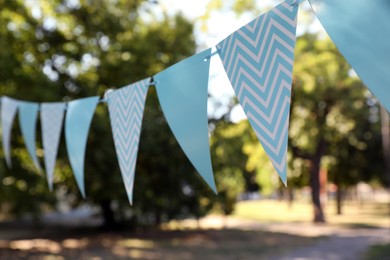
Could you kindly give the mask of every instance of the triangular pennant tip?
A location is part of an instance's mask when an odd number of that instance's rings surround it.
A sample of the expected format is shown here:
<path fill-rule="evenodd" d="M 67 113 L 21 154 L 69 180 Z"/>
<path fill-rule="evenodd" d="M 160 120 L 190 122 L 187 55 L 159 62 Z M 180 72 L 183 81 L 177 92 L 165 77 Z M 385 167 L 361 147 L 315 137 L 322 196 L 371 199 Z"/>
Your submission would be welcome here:
<path fill-rule="evenodd" d="M 36 126 L 38 114 L 39 106 L 37 103 L 23 101 L 19 101 L 19 121 L 23 138 L 28 152 L 36 167 L 39 172 L 42 170 L 37 157 L 36 152 L 35 137 L 36 139 Z"/>
<path fill-rule="evenodd" d="M 195 168 L 214 192 L 216 192 L 216 188 L 212 168 L 209 141 L 207 107 L 208 90 L 209 72 L 211 49 L 207 49 L 182 61 L 155 75 L 157 93 L 163 112 L 172 131 L 182 149 Z"/>
<path fill-rule="evenodd" d="M 65 124 L 65 134 L 66 144 L 69 160 L 82 196 L 85 198 L 84 175 L 84 165 L 85 153 L 89 129 L 94 113 L 96 106 L 99 102 L 99 98 L 98 96 L 92 97 L 75 100 L 68 103 Z"/>
<path fill-rule="evenodd" d="M 58 149 L 61 133 L 66 104 L 62 102 L 58 102 L 54 103 L 41 103 L 41 119 L 42 137 L 44 153 L 44 160 L 47 177 L 48 185 L 50 190 L 53 190 L 53 174 L 58 151 Z"/>
<path fill-rule="evenodd" d="M 114 91 L 108 94 L 107 100 L 112 130 L 116 152 L 122 176 L 130 204 L 133 202 L 133 193 L 134 179 L 139 142 L 143 115 L 146 97 L 150 81 L 150 77 Z"/>
<path fill-rule="evenodd" d="M 11 153 L 11 136 L 12 126 L 16 115 L 18 110 L 18 101 L 8 97 L 2 97 L 1 100 L 1 114 L 2 134 L 2 138 L 3 148 L 7 166 L 8 168 L 12 168 Z"/>
<path fill-rule="evenodd" d="M 240 103 L 247 116 L 249 121 L 265 151 L 271 160 L 274 167 L 282 180 L 286 185 L 287 152 L 289 116 L 291 97 L 292 73 L 293 69 L 298 5 L 285 1 L 270 11 L 260 16 L 235 32 L 219 43 L 217 46 L 223 65 Z"/>

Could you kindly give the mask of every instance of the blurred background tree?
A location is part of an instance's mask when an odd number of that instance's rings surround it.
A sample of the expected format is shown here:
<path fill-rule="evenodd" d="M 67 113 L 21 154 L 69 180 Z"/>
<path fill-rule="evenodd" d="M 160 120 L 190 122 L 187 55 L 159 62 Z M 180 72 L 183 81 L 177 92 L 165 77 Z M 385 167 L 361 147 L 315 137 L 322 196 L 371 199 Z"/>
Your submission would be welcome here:
<path fill-rule="evenodd" d="M 339 193 L 343 186 L 349 186 L 361 181 L 368 181 L 383 174 L 383 157 L 381 150 L 379 116 L 379 111 L 372 96 L 356 75 L 328 37 L 321 39 L 318 35 L 306 34 L 297 40 L 292 103 L 290 126 L 290 146 L 293 157 L 293 168 L 297 167 L 303 163 L 310 173 L 310 185 L 312 189 L 312 200 L 314 207 L 314 221 L 319 222 L 325 221 L 320 198 L 321 182 L 321 171 L 325 174 L 329 170 L 331 181 L 337 184 Z M 377 109 L 372 109 L 373 105 Z"/>

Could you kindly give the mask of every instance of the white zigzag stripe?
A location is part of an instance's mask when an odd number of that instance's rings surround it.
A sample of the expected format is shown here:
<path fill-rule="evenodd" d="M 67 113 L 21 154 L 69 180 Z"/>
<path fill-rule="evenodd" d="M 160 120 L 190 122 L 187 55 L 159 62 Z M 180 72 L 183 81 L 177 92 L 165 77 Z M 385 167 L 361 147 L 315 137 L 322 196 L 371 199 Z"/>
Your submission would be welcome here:
<path fill-rule="evenodd" d="M 259 17 L 240 29 L 217 45 L 221 50 L 220 54 L 222 62 L 239 100 L 251 123 L 258 138 L 266 151 L 278 173 L 285 178 L 285 174 L 287 158 L 287 142 L 289 113 L 290 107 L 292 74 L 295 40 L 297 6 L 292 6 L 286 1 L 279 5 L 269 12 Z"/>
<path fill-rule="evenodd" d="M 53 175 L 58 149 L 61 133 L 63 120 L 65 113 L 65 103 L 59 102 L 55 103 L 41 103 L 41 120 L 42 136 L 44 152 L 44 157 L 45 169 L 46 169 L 49 188 L 52 189 L 53 184 Z"/>
<path fill-rule="evenodd" d="M 125 186 L 130 202 L 132 202 L 132 195 L 134 180 L 134 173 L 136 165 L 136 160 L 138 152 L 139 139 L 140 135 L 143 113 L 146 95 L 150 79 L 146 79 L 127 86 L 109 95 L 108 100 L 111 124 L 113 131 L 114 140 L 120 168 Z"/>
<path fill-rule="evenodd" d="M 275 131 L 271 133 L 270 134 L 269 129 L 266 128 L 262 122 L 258 120 L 256 115 L 253 115 L 249 110 L 248 112 L 248 119 L 249 117 L 249 113 L 253 118 L 253 122 L 264 131 L 268 133 L 267 137 L 271 137 L 274 140 L 278 140 L 276 147 L 268 142 L 266 142 L 266 146 L 274 153 L 277 154 L 280 149 L 282 142 L 282 138 L 281 140 L 280 136 L 276 136 L 276 133 L 278 129 L 279 128 L 275 127 Z M 290 104 L 290 98 L 286 96 L 283 101 L 281 111 L 285 111 L 286 109 Z M 281 120 L 283 116 L 283 112 L 278 115 L 277 122 L 277 126 L 280 126 Z M 256 130 L 254 131 L 259 135 L 260 135 Z M 277 139 L 275 138 L 278 137 Z"/>
<path fill-rule="evenodd" d="M 265 119 L 265 121 L 269 124 L 271 124 L 275 116 L 276 110 L 280 107 L 280 103 L 274 103 L 274 105 L 272 108 L 270 115 L 266 115 L 263 111 L 259 109 L 257 105 L 252 102 L 247 96 L 246 96 L 239 100 L 241 100 L 243 109 L 246 109 L 248 105 L 262 117 L 260 118 Z M 281 100 L 283 89 L 290 89 L 289 84 L 283 80 L 281 84 L 282 84 L 278 91 L 277 98 L 277 100 Z M 273 133 L 268 130 L 264 129 L 272 139 L 276 139 L 274 135 L 276 130 L 277 130 L 279 125 L 276 125 Z"/>
<path fill-rule="evenodd" d="M 296 20 L 297 16 L 295 14 L 294 19 L 291 19 L 278 9 L 276 8 L 272 10 L 274 11 L 273 12 L 280 17 L 285 21 L 289 23 L 292 27 L 295 27 L 296 25 Z M 289 3 L 284 2 L 280 4 L 286 8 L 283 10 L 291 10 L 290 14 L 291 13 L 292 13 L 294 9 L 292 9 Z"/>
<path fill-rule="evenodd" d="M 237 96 L 240 100 L 243 98 L 243 92 L 246 91 L 250 93 L 256 100 L 266 108 L 268 108 L 274 91 L 276 87 L 277 79 L 275 76 L 272 83 L 273 86 L 267 96 L 267 100 L 265 100 L 254 90 L 244 81 L 242 82 L 241 87 L 237 92 L 236 90 Z M 280 76 L 280 72 L 283 71 L 284 73 L 288 73 L 288 70 L 283 66 L 279 64 L 277 69 L 276 76 Z M 269 119 L 273 116 L 274 112 L 273 109 L 271 113 L 268 117 L 264 113 L 264 117 L 266 117 L 268 123 L 270 123 L 272 119 Z M 287 88 L 290 93 L 291 87 L 288 83 L 286 86 L 282 86 L 283 88 Z M 240 73 L 241 73 L 245 75 L 248 74 L 244 71 L 241 72 L 242 69 L 240 69 Z M 248 75 L 248 78 L 250 78 L 252 83 L 253 78 Z M 280 94 L 278 94 L 277 96 L 278 100 L 280 98 Z"/>
<path fill-rule="evenodd" d="M 232 52 L 235 53 L 237 52 L 237 47 L 240 47 L 245 53 L 249 54 L 254 61 L 256 61 L 256 63 L 260 63 L 260 62 L 264 47 L 267 41 L 263 41 L 261 46 L 259 52 L 256 54 L 249 50 L 243 43 L 238 40 L 235 40 L 233 44 L 233 48 Z M 267 60 L 273 46 L 276 40 L 292 53 L 294 53 L 294 48 L 280 38 L 280 36 L 274 33 L 273 33 L 267 50 L 265 60 Z M 261 67 L 259 76 L 262 77 L 264 72 L 264 71 L 267 67 L 266 63 L 262 63 L 262 67 Z M 232 64 L 232 59 L 234 56 L 232 55 L 226 70 L 229 71 Z M 237 61 L 236 63 L 235 61 L 234 66 L 232 71 L 236 70 Z M 227 53 L 228 51 L 230 54 L 230 48 L 232 48 L 228 45 Z M 251 69 L 257 71 L 258 69 L 254 67 Z M 293 63 L 292 60 L 291 63 Z"/>
<path fill-rule="evenodd" d="M 267 25 L 264 37 L 264 39 L 267 39 L 272 28 L 273 27 L 277 28 L 277 29 L 292 40 L 294 40 L 295 35 L 290 32 L 285 28 L 278 22 L 272 18 L 271 18 L 269 23 Z M 263 30 L 260 30 L 255 40 L 251 39 L 249 35 L 248 35 L 243 31 L 238 31 L 237 33 L 242 37 L 249 43 L 253 46 L 251 47 L 257 47 L 259 43 L 261 35 Z M 262 52 L 266 42 L 263 42 L 260 49 Z M 260 27 L 260 28 L 264 29 L 261 27 Z M 265 20 L 267 19 L 262 19 Z"/>
<path fill-rule="evenodd" d="M 267 88 L 269 80 L 271 77 L 272 69 L 275 65 L 275 63 L 277 56 L 284 58 L 288 63 L 292 65 L 290 61 L 292 62 L 287 56 L 278 49 L 274 52 L 274 53 L 270 68 L 266 76 L 265 80 L 264 85 L 261 85 L 261 83 L 257 82 L 245 69 L 240 66 L 237 75 L 236 79 L 233 83 L 234 86 L 239 86 L 238 82 L 241 78 L 241 74 L 243 74 L 259 89 L 264 93 L 269 89 L 273 90 L 275 86 L 276 85 L 273 85 Z M 237 61 L 236 63 L 242 62 L 246 65 L 247 65 L 248 61 L 243 58 L 242 55 L 238 54 L 237 57 Z M 282 65 L 277 65 L 279 70 L 279 66 L 281 66 L 287 71 L 286 74 L 288 75 L 290 74 L 286 68 Z M 271 97 L 269 96 L 268 95 L 267 100 Z M 270 101 L 266 101 L 267 104 Z M 257 70 L 253 70 L 251 71 L 255 71 Z M 291 76 L 288 77 L 291 78 Z"/>
<path fill-rule="evenodd" d="M 243 31 L 237 31 L 238 35 L 239 34 L 247 40 L 249 39 L 252 47 L 257 47 L 259 44 L 261 34 L 262 36 L 262 32 L 264 29 L 264 24 L 262 23 L 255 40 L 251 40 Z M 272 27 L 273 26 L 280 30 L 281 27 L 284 32 L 285 28 L 272 18 L 271 19 L 266 28 L 266 32 L 263 38 L 263 39 L 267 39 L 269 37 L 269 33 Z M 256 56 L 256 60 L 259 60 L 261 55 L 264 51 L 265 46 L 268 42 L 263 40 L 261 43 L 259 52 Z M 235 49 L 231 50 L 231 44 L 234 37 L 231 37 L 228 42 L 227 44 L 226 51 L 230 53 L 235 53 L 236 51 Z M 295 36 L 294 34 L 289 33 L 287 36 L 292 40 L 294 40 Z M 233 55 L 228 63 L 226 60 L 227 56 L 226 55 L 224 62 L 230 64 L 233 57 Z M 226 70 L 230 72 L 230 67 L 228 66 Z M 263 21 L 265 22 L 266 20 L 264 17 Z M 293 48 L 292 51 L 294 51 Z M 251 51 L 248 52 L 251 53 Z"/>
<path fill-rule="evenodd" d="M 262 145 L 267 147 L 269 149 L 275 154 L 279 155 L 281 151 L 280 152 L 280 148 L 285 137 L 288 133 L 288 124 L 285 124 L 282 130 L 282 135 L 280 136 L 280 140 L 276 149 L 270 144 L 269 143 L 265 137 L 261 135 L 256 131 L 255 130 L 256 135 L 261 142 Z M 273 156 L 269 156 L 274 163 L 274 166 L 279 170 L 285 167 L 283 162 L 277 162 L 274 158 Z M 258 120 L 254 115 L 249 112 L 248 113 L 248 119 L 257 120 Z M 259 123 L 259 121 L 255 122 L 258 123 Z"/>

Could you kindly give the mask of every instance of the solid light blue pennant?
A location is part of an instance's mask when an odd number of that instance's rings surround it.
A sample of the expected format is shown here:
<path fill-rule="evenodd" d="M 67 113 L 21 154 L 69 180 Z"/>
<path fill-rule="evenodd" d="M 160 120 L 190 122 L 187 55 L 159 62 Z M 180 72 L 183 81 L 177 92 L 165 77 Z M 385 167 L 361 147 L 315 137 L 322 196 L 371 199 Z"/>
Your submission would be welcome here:
<path fill-rule="evenodd" d="M 390 60 L 389 56 L 390 50 L 390 0 L 384 0 L 370 1 L 364 0 L 309 0 L 312 6 L 321 23 L 337 47 L 359 76 L 374 94 L 386 108 L 390 113 Z"/>
<path fill-rule="evenodd" d="M 72 169 L 74 173 L 78 186 L 83 197 L 85 198 L 84 177 L 84 163 L 87 140 L 90 125 L 97 105 L 99 101 L 99 97 L 97 95 L 96 97 L 92 97 L 75 100 L 68 103 L 65 121 L 65 136 L 68 155 Z"/>
<path fill-rule="evenodd" d="M 40 111 L 41 119 L 42 137 L 44 153 L 44 160 L 48 183 L 50 190 L 54 189 L 53 188 L 53 174 L 55 166 L 58 150 L 64 116 L 66 107 L 66 103 L 60 102 L 54 103 L 42 103 L 41 106 L 41 113 Z"/>
<path fill-rule="evenodd" d="M 135 170 L 143 115 L 146 97 L 150 81 L 150 77 L 109 93 L 107 99 L 110 117 L 111 126 L 113 131 L 113 136 L 117 155 L 122 176 L 125 186 L 130 204 L 132 204 L 133 198 L 133 191 Z"/>
<path fill-rule="evenodd" d="M 2 138 L 3 148 L 7 165 L 10 169 L 12 167 L 11 154 L 11 135 L 12 127 L 16 114 L 18 110 L 18 101 L 8 97 L 2 97 L 1 100 L 1 112 L 2 134 Z"/>
<path fill-rule="evenodd" d="M 157 93 L 164 114 L 171 129 L 179 144 L 195 168 L 211 188 L 216 192 L 216 190 L 212 168 L 209 144 L 207 109 L 209 70 L 210 60 L 211 49 L 207 49 L 180 62 L 159 73 L 155 76 Z"/>
<path fill-rule="evenodd" d="M 36 154 L 36 146 L 35 142 L 36 134 L 36 126 L 38 114 L 39 107 L 38 103 L 28 102 L 23 101 L 19 101 L 19 122 L 21 130 L 22 135 L 26 145 L 28 152 L 34 163 L 39 172 L 41 171 L 41 166 L 40 166 L 38 158 Z"/>
<path fill-rule="evenodd" d="M 245 112 L 253 129 L 283 182 L 286 184 L 287 178 L 287 150 L 289 117 L 291 94 L 292 75 L 296 37 L 296 29 L 298 5 L 293 1 L 285 1 L 266 13 L 258 17 L 229 36 L 217 45 L 222 62 L 239 101 Z"/>

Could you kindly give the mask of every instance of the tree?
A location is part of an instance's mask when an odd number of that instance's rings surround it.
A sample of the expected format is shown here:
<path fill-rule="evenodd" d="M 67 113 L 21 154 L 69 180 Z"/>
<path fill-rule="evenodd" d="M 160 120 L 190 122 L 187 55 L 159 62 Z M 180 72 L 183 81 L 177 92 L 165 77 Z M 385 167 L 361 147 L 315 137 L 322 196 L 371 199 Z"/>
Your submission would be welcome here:
<path fill-rule="evenodd" d="M 340 186 L 344 184 L 354 184 L 366 175 L 365 179 L 370 179 L 374 174 L 368 160 L 375 161 L 381 160 L 380 155 L 372 149 L 378 151 L 378 139 L 379 134 L 378 120 L 372 120 L 367 100 L 370 95 L 359 79 L 355 76 L 351 76 L 352 72 L 348 64 L 328 38 L 318 39 L 318 35 L 306 34 L 297 40 L 296 57 L 294 69 L 294 76 L 290 133 L 290 146 L 294 159 L 300 158 L 307 162 L 310 175 L 310 185 L 312 189 L 312 198 L 314 209 L 314 222 L 324 222 L 325 218 L 320 197 L 320 170 L 325 167 L 329 168 L 335 181 Z M 324 165 L 324 159 L 330 159 L 328 165 Z M 383 161 L 377 165 L 383 165 Z"/>
<path fill-rule="evenodd" d="M 120 87 L 152 75 L 194 53 L 195 43 L 192 33 L 192 25 L 180 15 L 169 17 L 164 14 L 155 17 L 153 3 L 138 0 L 128 1 L 42 1 L 38 4 L 29 2 L 0 0 L 0 88 L 1 94 L 16 98 L 38 102 L 65 101 L 88 96 L 97 95 L 103 96 L 105 90 Z M 127 213 L 138 219 L 150 219 L 150 215 L 154 214 L 155 223 L 159 223 L 163 217 L 167 219 L 184 214 L 202 215 L 210 208 L 205 197 L 212 195 L 186 158 L 173 137 L 158 106 L 155 90 L 151 87 L 147 99 L 135 180 L 135 204 L 130 209 L 118 167 L 107 112 L 105 105 L 98 106 L 92 123 L 88 140 L 85 167 L 85 179 L 88 202 L 100 206 L 107 225 L 112 227 L 118 219 L 127 219 Z M 21 141 L 20 133 L 13 131 L 13 156 L 15 163 L 14 169 L 7 171 L 2 163 L 2 180 L 8 185 L 0 187 L 0 192 L 10 195 L 1 196 L 1 204 L 6 205 L 18 206 L 21 210 L 11 209 L 11 213 L 39 212 L 43 201 L 47 201 L 52 207 L 55 203 L 54 196 L 48 191 L 45 179 L 35 174 L 32 164 Z M 66 157 L 64 140 L 61 141 L 54 182 L 56 191 L 61 191 L 74 206 L 84 202 L 81 198 Z M 28 207 L 21 204 L 24 199 L 32 202 Z M 42 160 L 42 150 L 38 149 L 38 153 Z M 42 147 L 39 138 L 37 147 Z M 25 198 L 18 200 L 18 196 Z"/>
<path fill-rule="evenodd" d="M 228 121 L 221 118 L 218 120 L 213 120 L 210 124 L 212 129 L 211 142 L 211 153 L 213 160 L 213 165 L 218 191 L 218 204 L 220 208 L 225 215 L 230 215 L 234 210 L 234 206 L 240 193 L 247 191 L 253 181 L 254 173 L 246 170 L 246 164 L 248 160 L 248 156 L 243 151 L 244 143 L 252 137 L 248 132 L 249 128 L 246 126 L 245 122 L 235 125 Z"/>

